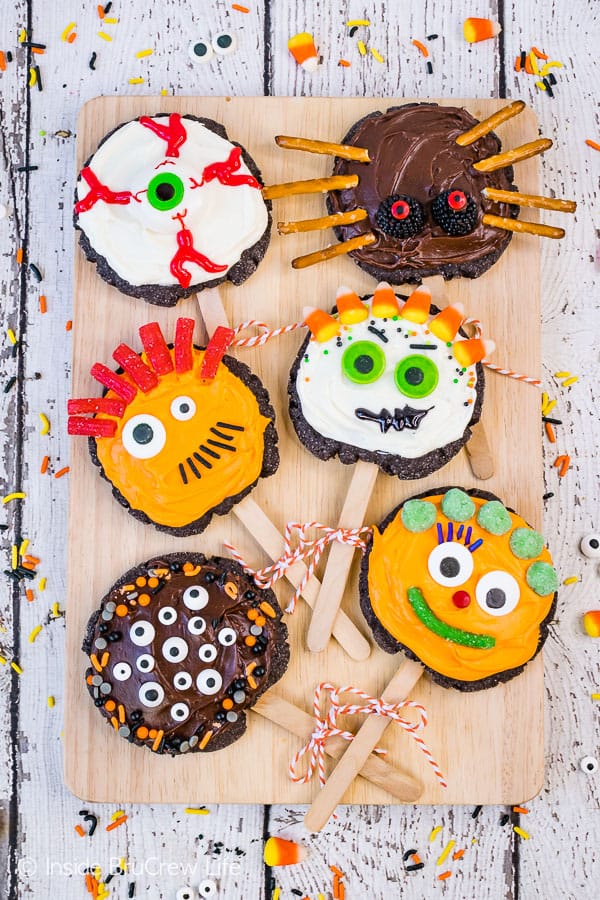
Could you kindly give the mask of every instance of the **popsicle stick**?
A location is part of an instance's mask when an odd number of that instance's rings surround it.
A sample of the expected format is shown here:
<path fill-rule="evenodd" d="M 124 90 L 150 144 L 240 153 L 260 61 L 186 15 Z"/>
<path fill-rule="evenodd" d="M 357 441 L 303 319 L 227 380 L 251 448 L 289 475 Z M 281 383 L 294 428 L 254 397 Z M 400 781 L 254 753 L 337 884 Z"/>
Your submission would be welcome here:
<path fill-rule="evenodd" d="M 206 288 L 196 295 L 202 317 L 209 337 L 211 336 L 218 326 L 229 327 L 229 321 L 225 310 L 221 293 L 219 287 L 215 288 Z"/>
<path fill-rule="evenodd" d="M 292 704 L 271 690 L 264 694 L 251 709 L 254 712 L 295 735 L 303 741 L 307 740 L 314 728 L 314 719 L 302 709 Z M 374 754 L 370 754 L 360 772 L 361 776 L 404 802 L 415 803 L 423 792 L 422 784 L 409 775 L 405 774 Z M 332 736 L 325 744 L 325 752 L 335 759 L 340 759 L 348 747 L 348 742 L 339 736 Z"/>
<path fill-rule="evenodd" d="M 279 559 L 283 548 L 283 538 L 279 531 L 264 512 L 251 497 L 247 496 L 239 503 L 234 506 L 232 511 L 256 540 L 272 561 Z M 358 661 L 364 661 L 369 657 L 371 648 L 369 643 L 349 617 L 339 609 L 333 623 L 333 635 L 341 646 L 350 657 Z M 311 608 L 315 606 L 321 585 L 314 575 L 307 583 L 303 592 L 303 598 Z M 299 585 L 306 571 L 306 565 L 301 560 L 285 572 L 285 577 L 296 589 Z"/>
<path fill-rule="evenodd" d="M 471 436 L 465 447 L 471 469 L 474 476 L 481 480 L 486 480 L 490 478 L 494 475 L 494 460 L 481 420 L 479 423 L 471 427 Z"/>
<path fill-rule="evenodd" d="M 392 720 L 386 717 L 369 715 L 346 750 L 325 784 L 311 805 L 304 819 L 304 824 L 308 831 L 317 832 L 322 830 L 353 780 L 359 773 L 388 726 Z M 387 686 L 383 694 L 383 699 L 389 703 L 396 703 L 404 700 L 422 675 L 424 670 L 421 664 L 411 660 L 405 660 Z M 409 736 L 405 735 L 405 740 L 410 740 Z"/>
<path fill-rule="evenodd" d="M 342 599 L 348 578 L 355 548 L 346 544 L 336 542 L 331 545 L 321 588 L 317 597 L 307 635 L 307 647 L 313 652 L 321 652 L 326 649 Z M 379 470 L 375 464 L 359 460 L 355 465 L 347 495 L 338 522 L 338 528 L 356 528 L 363 524 L 367 506 L 371 496 Z"/>

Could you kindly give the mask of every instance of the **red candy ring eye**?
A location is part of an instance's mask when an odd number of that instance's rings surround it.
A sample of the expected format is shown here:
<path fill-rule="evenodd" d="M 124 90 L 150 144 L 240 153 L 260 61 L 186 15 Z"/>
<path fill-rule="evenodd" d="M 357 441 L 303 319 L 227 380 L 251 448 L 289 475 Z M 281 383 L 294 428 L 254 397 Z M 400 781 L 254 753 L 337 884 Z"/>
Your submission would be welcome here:
<path fill-rule="evenodd" d="M 448 196 L 448 204 L 451 209 L 457 211 L 464 209 L 467 204 L 467 199 L 466 195 L 463 191 L 457 190 L 453 190 Z"/>
<path fill-rule="evenodd" d="M 410 207 L 408 203 L 404 200 L 398 200 L 393 203 L 390 210 L 391 214 L 395 219 L 399 220 L 403 220 L 407 218 L 410 214 Z"/>

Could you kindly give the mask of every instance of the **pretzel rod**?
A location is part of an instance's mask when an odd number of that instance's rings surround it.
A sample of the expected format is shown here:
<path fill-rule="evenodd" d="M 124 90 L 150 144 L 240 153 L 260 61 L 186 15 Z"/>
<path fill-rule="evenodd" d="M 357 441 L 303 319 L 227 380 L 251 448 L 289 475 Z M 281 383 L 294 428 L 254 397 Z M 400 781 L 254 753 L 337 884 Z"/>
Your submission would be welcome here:
<path fill-rule="evenodd" d="M 545 138 L 541 138 L 521 145 L 511 150 L 485 158 L 473 164 L 473 168 L 480 172 L 492 172 L 498 169 L 509 166 L 515 163 L 543 153 L 552 146 L 552 140 Z"/>
<path fill-rule="evenodd" d="M 321 230 L 339 225 L 351 224 L 366 219 L 369 213 L 363 209 L 357 209 L 346 212 L 338 213 L 313 219 L 285 222 L 278 222 L 277 227 L 278 233 L 282 235 L 317 230 Z"/>
<path fill-rule="evenodd" d="M 525 207 L 537 208 L 554 210 L 572 213 L 576 211 L 577 205 L 575 201 L 551 198 L 543 196 L 526 194 L 515 191 L 503 190 L 492 188 L 484 188 L 482 192 L 485 197 L 494 201 L 507 203 Z"/>
<path fill-rule="evenodd" d="M 564 229 L 543 224 L 496 216 L 491 214 L 485 214 L 482 218 L 483 224 L 509 231 L 521 233 L 527 233 L 555 239 L 560 239 L 564 237 L 565 233 Z"/>
<path fill-rule="evenodd" d="M 271 690 L 264 694 L 251 709 L 255 712 L 303 740 L 311 733 L 314 727 L 314 719 L 302 709 L 292 704 Z M 362 777 L 385 790 L 401 801 L 415 803 L 422 793 L 422 785 L 410 776 L 403 773 L 372 753 L 367 759 L 360 773 Z M 330 737 L 325 744 L 325 752 L 335 759 L 340 759 L 348 746 L 347 741 L 340 737 Z"/>
<path fill-rule="evenodd" d="M 368 163 L 370 159 L 368 150 L 354 146 L 316 140 L 311 140 L 302 138 L 283 135 L 279 135 L 274 138 L 276 143 L 280 148 L 311 152 L 316 154 L 331 155 L 344 159 Z"/>
<path fill-rule="evenodd" d="M 331 190 L 341 190 L 358 186 L 359 180 L 358 175 L 336 176 L 289 182 L 267 186 L 262 189 L 262 193 L 265 200 L 277 199 L 289 196 L 304 194 L 325 193 Z"/>
<path fill-rule="evenodd" d="M 292 267 L 296 269 L 305 268 L 320 262 L 328 260 L 337 256 L 343 255 L 361 247 L 374 243 L 377 239 L 375 235 L 370 232 L 356 237 L 347 241 L 328 246 L 322 250 L 318 251 L 296 258 L 292 260 Z"/>
<path fill-rule="evenodd" d="M 488 117 L 457 137 L 455 142 L 460 146 L 468 146 L 487 134 L 491 132 L 499 125 L 522 112 L 525 107 L 525 103 L 521 100 L 517 100 Z"/>

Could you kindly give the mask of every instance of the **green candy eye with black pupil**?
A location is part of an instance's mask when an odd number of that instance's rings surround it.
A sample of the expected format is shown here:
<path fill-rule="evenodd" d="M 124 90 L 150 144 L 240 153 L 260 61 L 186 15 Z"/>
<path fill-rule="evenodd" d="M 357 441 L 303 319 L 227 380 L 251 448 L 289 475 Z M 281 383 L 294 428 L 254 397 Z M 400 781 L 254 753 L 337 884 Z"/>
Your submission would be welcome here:
<path fill-rule="evenodd" d="M 398 390 L 406 396 L 415 399 L 426 397 L 434 391 L 439 381 L 439 374 L 436 364 L 428 357 L 416 354 L 404 358 L 397 366 L 395 372 L 395 382 Z"/>
<path fill-rule="evenodd" d="M 342 371 L 352 381 L 359 384 L 369 384 L 379 379 L 385 370 L 386 362 L 384 351 L 376 344 L 369 341 L 359 341 L 346 348 L 342 357 Z"/>
<path fill-rule="evenodd" d="M 171 172 L 162 172 L 153 177 L 148 185 L 147 192 L 148 201 L 152 207 L 160 211 L 167 211 L 173 209 L 181 203 L 184 195 L 184 184 L 180 177 Z"/>

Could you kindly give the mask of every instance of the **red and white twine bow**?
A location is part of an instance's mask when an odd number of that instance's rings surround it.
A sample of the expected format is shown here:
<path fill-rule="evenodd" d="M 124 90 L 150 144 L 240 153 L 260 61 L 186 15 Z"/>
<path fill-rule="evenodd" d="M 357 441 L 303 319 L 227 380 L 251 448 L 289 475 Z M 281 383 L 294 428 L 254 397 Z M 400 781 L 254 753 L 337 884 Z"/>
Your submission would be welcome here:
<path fill-rule="evenodd" d="M 262 346 L 273 338 L 294 331 L 299 328 L 305 327 L 305 323 L 301 322 L 292 324 L 274 329 L 269 329 L 268 324 L 255 320 L 247 320 L 235 328 L 235 337 L 231 345 L 233 347 L 249 347 Z M 252 327 L 262 329 L 261 333 L 252 337 L 241 338 L 237 337 L 241 332 Z"/>
<path fill-rule="evenodd" d="M 481 364 L 498 374 L 535 386 L 541 386 L 540 380 L 527 375 L 516 372 L 507 368 L 492 363 L 484 359 Z M 482 336 L 482 325 L 479 319 L 473 318 L 468 318 L 463 321 L 462 326 L 469 325 L 473 326 L 474 337 L 480 339 Z"/>
<path fill-rule="evenodd" d="M 447 783 L 441 770 L 423 739 L 417 734 L 427 726 L 427 713 L 425 707 L 411 700 L 406 700 L 395 703 L 387 703 L 381 698 L 373 698 L 364 691 L 349 685 L 338 687 L 324 681 L 316 687 L 313 700 L 313 710 L 315 722 L 315 728 L 306 744 L 294 755 L 289 766 L 289 777 L 294 783 L 305 784 L 312 778 L 317 768 L 321 788 L 325 783 L 325 743 L 328 738 L 338 736 L 350 742 L 355 738 L 351 732 L 338 728 L 337 721 L 339 716 L 361 713 L 388 717 L 413 737 L 434 771 L 441 786 L 447 788 Z M 339 695 L 349 693 L 360 697 L 365 703 L 342 704 Z M 400 710 L 414 709 L 420 713 L 419 718 L 415 723 L 402 717 Z M 307 771 L 302 775 L 297 775 L 297 768 L 304 756 L 308 756 Z M 330 706 L 326 716 L 322 714 L 323 694 L 329 694 Z M 388 751 L 376 747 L 372 752 L 383 755 Z"/>
<path fill-rule="evenodd" d="M 333 528 L 318 522 L 302 523 L 287 522 L 284 533 L 284 549 L 282 555 L 271 565 L 255 570 L 248 565 L 234 546 L 228 543 L 224 544 L 235 560 L 241 564 L 245 572 L 251 575 L 258 586 L 262 588 L 271 588 L 298 561 L 307 561 L 307 568 L 290 602 L 286 608 L 286 613 L 293 613 L 298 599 L 302 595 L 308 581 L 312 576 L 327 545 L 335 541 L 359 548 L 364 552 L 366 546 L 362 536 L 372 532 L 372 526 L 364 526 L 357 528 Z M 307 531 L 310 527 L 324 532 L 321 537 L 314 539 L 307 539 Z M 298 544 L 293 550 L 291 544 L 293 531 L 298 533 Z"/>

